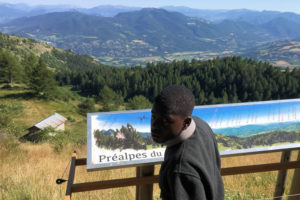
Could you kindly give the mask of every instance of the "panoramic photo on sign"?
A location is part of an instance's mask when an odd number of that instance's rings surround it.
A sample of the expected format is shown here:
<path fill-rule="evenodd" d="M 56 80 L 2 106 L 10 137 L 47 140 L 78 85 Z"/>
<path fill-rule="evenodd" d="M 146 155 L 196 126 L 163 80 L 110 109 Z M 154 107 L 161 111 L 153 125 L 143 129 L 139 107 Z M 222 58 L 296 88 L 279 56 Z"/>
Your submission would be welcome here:
<path fill-rule="evenodd" d="M 294 143 L 300 143 L 300 99 L 293 99 L 291 100 L 281 100 L 246 103 L 226 104 L 203 106 L 196 106 L 193 112 L 193 116 L 198 116 L 209 124 L 215 133 L 220 152 L 238 149 L 244 149 Z M 117 112 L 88 113 L 87 162 L 87 170 L 105 168 L 118 167 L 128 165 L 137 165 L 145 163 L 154 163 L 163 161 L 165 147 L 153 142 L 150 129 L 151 113 L 151 109 L 146 110 L 125 111 Z"/>

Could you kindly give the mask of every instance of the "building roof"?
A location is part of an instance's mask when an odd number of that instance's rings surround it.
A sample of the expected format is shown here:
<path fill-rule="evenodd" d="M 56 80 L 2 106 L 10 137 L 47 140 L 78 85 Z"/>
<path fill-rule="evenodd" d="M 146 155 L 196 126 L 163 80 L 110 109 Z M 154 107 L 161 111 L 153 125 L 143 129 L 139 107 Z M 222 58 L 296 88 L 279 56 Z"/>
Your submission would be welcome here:
<path fill-rule="evenodd" d="M 36 127 L 43 130 L 44 128 L 49 127 L 55 128 L 59 126 L 64 123 L 67 119 L 61 115 L 57 113 L 54 114 L 43 120 L 33 126 L 34 127 Z"/>

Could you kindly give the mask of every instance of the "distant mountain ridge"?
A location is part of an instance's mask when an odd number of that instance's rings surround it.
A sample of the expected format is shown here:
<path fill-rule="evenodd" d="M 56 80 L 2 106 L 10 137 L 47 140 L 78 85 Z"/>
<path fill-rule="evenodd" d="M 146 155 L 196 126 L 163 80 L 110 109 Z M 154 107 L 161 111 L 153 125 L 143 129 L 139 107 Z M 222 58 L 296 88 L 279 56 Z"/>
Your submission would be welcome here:
<path fill-rule="evenodd" d="M 106 17 L 113 17 L 121 13 L 135 11 L 143 9 L 139 7 L 115 6 L 109 5 L 100 5 L 102 6 L 98 6 L 91 8 L 78 8 L 74 9 L 80 12 L 91 15 L 101 16 Z"/>
<path fill-rule="evenodd" d="M 295 13 L 289 12 L 270 11 L 266 10 L 262 11 L 258 11 L 245 9 L 223 10 L 211 10 L 195 9 L 187 7 L 181 6 L 167 6 L 162 8 L 167 10 L 170 11 L 174 11 L 179 12 L 187 16 L 194 17 L 202 18 L 213 22 L 220 22 L 226 20 L 242 21 L 253 24 L 257 25 L 266 23 L 277 18 L 283 18 L 299 23 L 300 19 L 300 15 Z"/>
<path fill-rule="evenodd" d="M 292 122 L 278 123 L 274 123 L 262 125 L 247 125 L 239 127 L 213 129 L 215 133 L 233 136 L 243 137 L 247 137 L 260 134 L 277 131 L 278 132 L 283 131 L 287 132 L 298 131 L 300 130 L 300 123 L 299 121 L 297 122 Z"/>
<path fill-rule="evenodd" d="M 52 12 L 61 12 L 70 10 L 74 9 L 70 6 L 66 6 L 60 5 L 54 6 L 50 5 L 46 6 L 35 6 L 33 7 L 26 4 L 21 3 L 17 4 L 1 3 L 0 4 L 0 23 L 5 23 L 11 20 L 22 17 L 27 17 L 40 15 Z"/>
<path fill-rule="evenodd" d="M 195 17 L 204 19 L 209 21 L 216 22 L 220 22 L 224 20 L 233 20 L 244 21 L 253 24 L 263 24 L 268 22 L 276 18 L 282 17 L 293 21 L 297 23 L 300 21 L 300 15 L 295 13 L 290 12 L 268 11 L 270 10 L 258 11 L 245 9 L 225 10 L 218 10 L 198 9 L 182 6 L 163 6 L 162 9 L 169 11 L 173 11 L 178 12 L 190 17 Z M 0 3 L 0 23 L 8 22 L 9 20 L 21 17 L 26 17 L 40 15 L 53 12 L 78 11 L 89 15 L 93 15 L 107 17 L 113 17 L 120 13 L 126 12 L 137 11 L 143 9 L 142 7 L 133 7 L 113 5 L 100 5 L 95 7 L 89 8 L 81 8 L 72 6 L 64 5 L 57 5 L 29 6 L 25 4 L 18 4 Z"/>
<path fill-rule="evenodd" d="M 65 12 L 49 13 L 41 16 L 19 18 L 3 25 L 0 28 L 1 32 L 27 37 L 41 41 L 46 41 L 54 46 L 65 49 L 70 49 L 76 53 L 92 55 L 97 58 L 106 56 L 113 57 L 135 57 L 158 56 L 164 55 L 170 53 L 190 51 L 238 51 L 241 49 L 250 48 L 267 42 L 284 39 L 291 39 L 296 36 L 300 35 L 300 24 L 282 18 L 276 19 L 263 25 L 255 25 L 240 21 L 234 21 L 226 20 L 220 23 L 211 23 L 202 19 L 189 17 L 177 12 L 170 12 L 163 9 L 154 9 L 149 8 L 136 11 L 118 14 L 114 17 L 104 17 L 87 15 L 79 12 Z"/>

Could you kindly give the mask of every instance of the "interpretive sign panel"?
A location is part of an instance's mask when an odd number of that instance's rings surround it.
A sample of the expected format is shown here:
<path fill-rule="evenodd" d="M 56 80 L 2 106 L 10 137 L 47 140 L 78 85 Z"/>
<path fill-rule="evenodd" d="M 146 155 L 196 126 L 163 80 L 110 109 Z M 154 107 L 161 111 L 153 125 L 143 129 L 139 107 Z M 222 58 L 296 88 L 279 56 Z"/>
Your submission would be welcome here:
<path fill-rule="evenodd" d="M 196 106 L 194 110 L 193 115 L 201 118 L 211 126 L 216 136 L 220 151 L 229 151 L 235 149 L 245 149 L 263 146 L 268 146 L 295 143 L 300 143 L 300 99 L 293 99 L 291 100 L 285 100 L 267 101 L 247 103 L 226 104 L 203 106 Z M 87 144 L 87 169 L 90 170 L 104 168 L 120 167 L 126 165 L 137 165 L 147 163 L 155 163 L 163 161 L 164 147 L 152 141 L 150 130 L 151 110 L 146 110 L 124 111 L 116 112 L 88 113 Z"/>

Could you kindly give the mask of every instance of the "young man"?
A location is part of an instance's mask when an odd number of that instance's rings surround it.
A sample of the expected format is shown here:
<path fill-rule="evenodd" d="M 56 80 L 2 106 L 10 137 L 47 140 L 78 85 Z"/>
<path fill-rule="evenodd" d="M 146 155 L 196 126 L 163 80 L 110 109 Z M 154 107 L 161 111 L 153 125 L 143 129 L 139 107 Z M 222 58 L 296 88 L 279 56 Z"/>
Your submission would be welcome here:
<path fill-rule="evenodd" d="M 151 127 L 151 132 L 153 140 L 158 143 L 163 144 L 167 146 L 165 153 L 164 161 L 162 164 L 159 176 L 159 185 L 161 189 L 161 198 L 164 200 L 224 200 L 224 187 L 220 172 L 220 159 L 216 141 L 213 133 L 209 125 L 202 120 L 196 117 L 191 117 L 195 102 L 194 96 L 190 90 L 182 86 L 176 85 L 165 87 L 155 99 L 152 110 Z"/>

